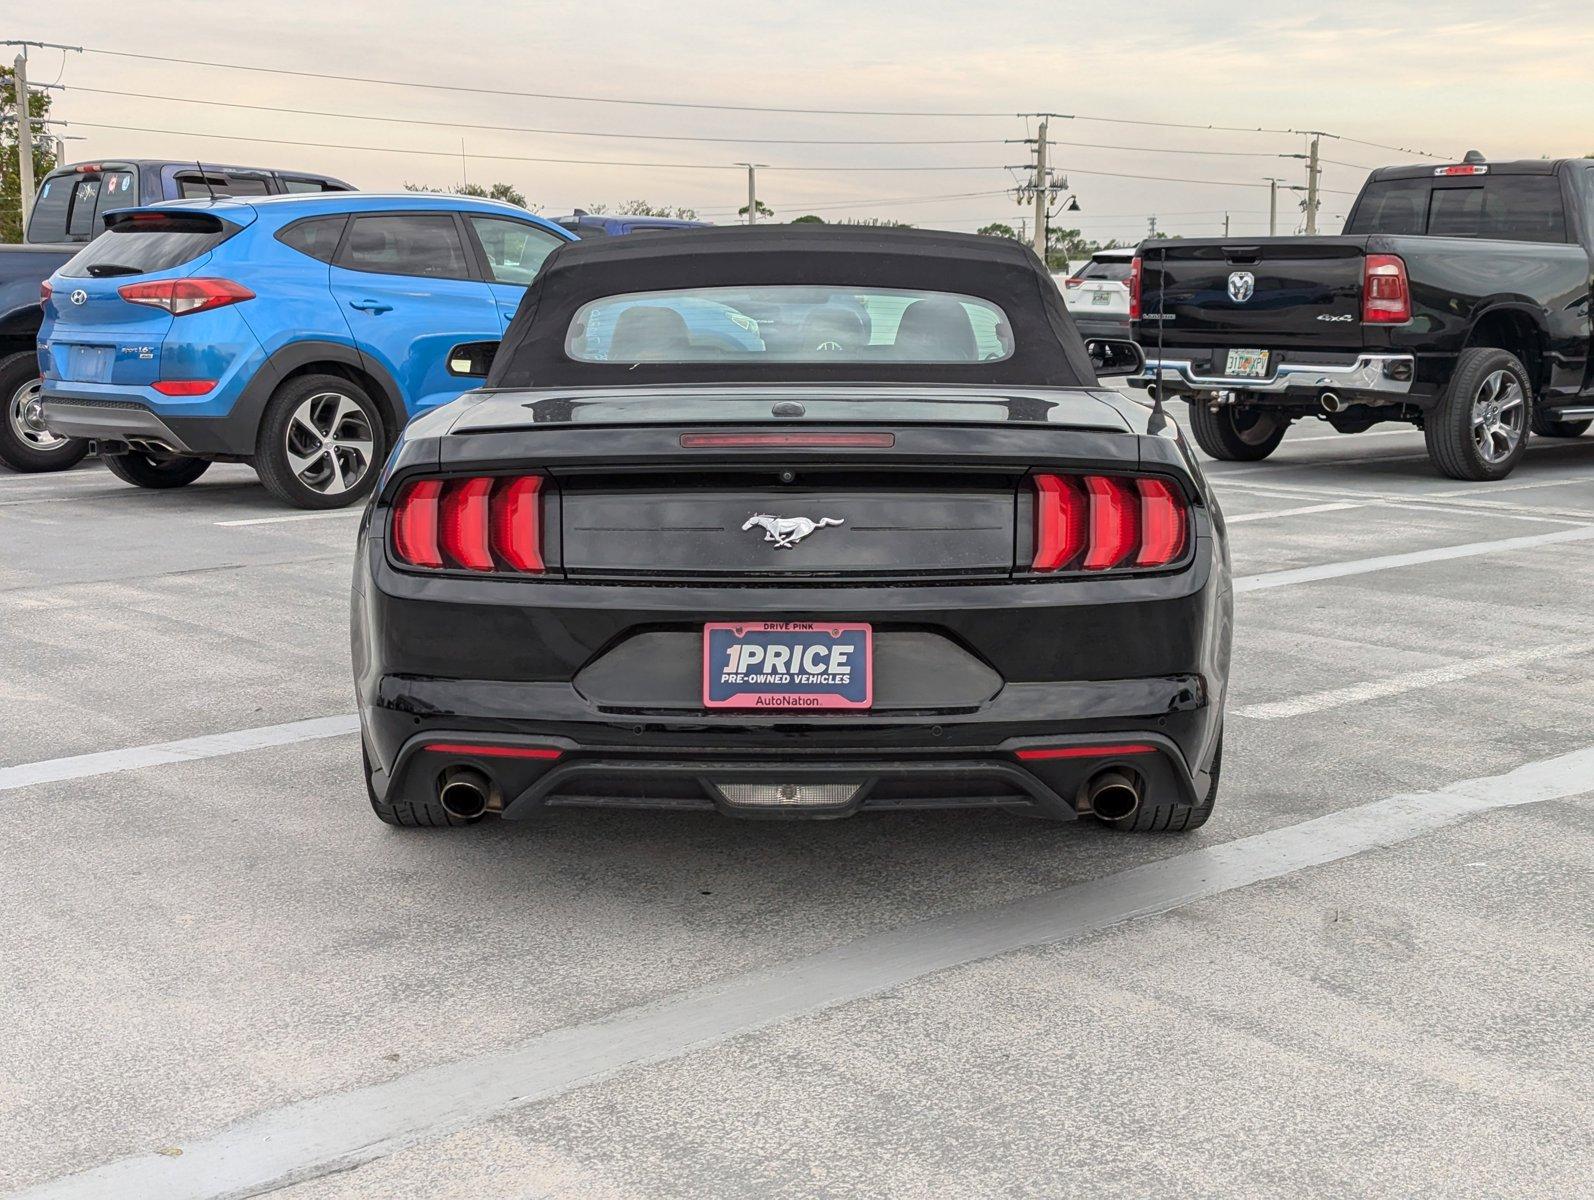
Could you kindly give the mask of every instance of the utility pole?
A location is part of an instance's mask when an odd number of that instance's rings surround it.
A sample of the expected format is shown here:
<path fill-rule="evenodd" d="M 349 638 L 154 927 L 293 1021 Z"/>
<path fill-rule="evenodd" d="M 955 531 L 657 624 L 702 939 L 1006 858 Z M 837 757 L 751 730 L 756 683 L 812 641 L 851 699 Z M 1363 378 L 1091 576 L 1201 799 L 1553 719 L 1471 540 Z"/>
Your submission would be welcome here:
<path fill-rule="evenodd" d="M 14 86 L 18 119 L 18 151 L 21 211 L 23 235 L 25 239 L 34 196 L 33 159 L 33 126 L 26 68 L 27 62 L 25 46 L 14 60 Z"/>
<path fill-rule="evenodd" d="M 1230 231 L 1230 214 L 1225 211 L 1223 222 L 1223 235 L 1226 240 L 1229 237 Z"/>
<path fill-rule="evenodd" d="M 1036 255 L 1045 263 L 1047 254 L 1048 226 L 1047 215 L 1049 198 L 1047 160 L 1048 118 L 1041 117 L 1038 126 L 1035 155 L 1034 204 L 1034 215 L 1033 248 Z"/>
<path fill-rule="evenodd" d="M 1269 209 L 1269 236 L 1277 236 L 1277 211 L 1278 185 L 1281 181 L 1276 177 L 1267 177 L 1270 186 Z"/>
<path fill-rule="evenodd" d="M 1318 189 L 1320 172 L 1319 151 L 1320 134 L 1313 133 L 1308 156 L 1308 167 L 1305 230 L 1306 234 L 1313 235 L 1317 232 Z"/>
<path fill-rule="evenodd" d="M 747 209 L 747 224 L 752 225 L 757 223 L 757 214 L 758 202 L 756 192 L 756 169 L 767 164 L 752 163 L 748 162 L 735 164 L 745 168 L 747 172 L 747 192 L 748 196 Z"/>
<path fill-rule="evenodd" d="M 1151 215 L 1148 219 L 1148 238 L 1154 238 L 1157 236 L 1157 216 Z"/>

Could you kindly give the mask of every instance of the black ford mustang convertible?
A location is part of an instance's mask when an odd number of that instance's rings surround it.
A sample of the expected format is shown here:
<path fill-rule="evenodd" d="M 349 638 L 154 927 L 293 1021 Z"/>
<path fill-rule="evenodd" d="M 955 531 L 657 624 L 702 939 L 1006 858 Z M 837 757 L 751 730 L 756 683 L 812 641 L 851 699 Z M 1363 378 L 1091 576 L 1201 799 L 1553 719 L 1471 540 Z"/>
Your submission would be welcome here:
<path fill-rule="evenodd" d="M 1109 354 L 1137 361 L 1133 346 L 1082 342 L 1042 264 L 1021 245 L 978 236 L 799 226 L 706 230 L 566 245 L 549 257 L 500 344 L 456 347 L 451 370 L 487 376 L 485 386 L 412 422 L 394 451 L 364 519 L 353 596 L 353 647 L 367 777 L 376 814 L 394 825 L 442 826 L 573 805 L 717 810 L 739 816 L 835 817 L 866 810 L 993 806 L 1059 818 L 1088 814 L 1122 830 L 1188 830 L 1207 821 L 1218 784 L 1233 602 L 1222 518 L 1173 421 L 1098 384 L 1096 368 Z"/>

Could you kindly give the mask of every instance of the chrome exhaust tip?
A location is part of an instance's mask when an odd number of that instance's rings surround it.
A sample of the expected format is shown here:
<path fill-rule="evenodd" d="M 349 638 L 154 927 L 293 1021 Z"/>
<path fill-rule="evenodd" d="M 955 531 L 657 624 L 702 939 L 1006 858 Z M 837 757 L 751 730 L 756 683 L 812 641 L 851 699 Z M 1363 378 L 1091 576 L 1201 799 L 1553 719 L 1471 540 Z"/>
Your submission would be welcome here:
<path fill-rule="evenodd" d="M 1335 392 L 1325 391 L 1320 396 L 1320 403 L 1324 411 L 1332 414 L 1342 412 L 1346 406 L 1344 402 Z"/>
<path fill-rule="evenodd" d="M 457 766 L 446 769 L 439 778 L 438 801 L 448 815 L 461 820 L 472 820 L 481 816 L 487 811 L 492 784 L 481 771 L 471 767 Z"/>
<path fill-rule="evenodd" d="M 1122 771 L 1105 769 L 1088 782 L 1086 793 L 1090 809 L 1099 818 L 1105 821 L 1114 822 L 1130 818 L 1137 812 L 1141 802 L 1141 786 L 1137 779 Z"/>

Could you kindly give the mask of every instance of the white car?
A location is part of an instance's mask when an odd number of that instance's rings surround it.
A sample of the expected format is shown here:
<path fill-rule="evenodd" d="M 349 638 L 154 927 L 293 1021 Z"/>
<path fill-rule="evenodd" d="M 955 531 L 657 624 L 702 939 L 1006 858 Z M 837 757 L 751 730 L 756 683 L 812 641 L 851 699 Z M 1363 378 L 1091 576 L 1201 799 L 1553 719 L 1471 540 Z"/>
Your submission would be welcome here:
<path fill-rule="evenodd" d="M 1131 264 L 1136 252 L 1133 247 L 1099 251 L 1061 282 L 1065 303 L 1084 336 L 1127 336 L 1129 316 L 1129 279 Z"/>

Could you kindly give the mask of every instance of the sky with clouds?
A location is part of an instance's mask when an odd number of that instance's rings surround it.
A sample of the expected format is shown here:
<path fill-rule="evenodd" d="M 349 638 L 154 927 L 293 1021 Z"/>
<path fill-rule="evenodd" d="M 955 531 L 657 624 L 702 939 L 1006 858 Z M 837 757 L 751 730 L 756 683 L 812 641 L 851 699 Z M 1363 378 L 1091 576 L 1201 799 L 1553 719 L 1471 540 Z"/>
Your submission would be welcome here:
<path fill-rule="evenodd" d="M 405 183 L 512 182 L 544 213 L 641 197 L 731 221 L 747 190 L 738 162 L 761 162 L 759 197 L 781 216 L 883 217 L 960 230 L 1023 216 L 1006 190 L 1028 155 L 1026 112 L 1053 110 L 1054 156 L 1082 210 L 1066 219 L 1097 239 L 1136 239 L 1156 214 L 1160 230 L 1198 235 L 1220 233 L 1225 211 L 1235 233 L 1266 233 L 1268 175 L 1303 183 L 1302 136 L 1253 129 L 1322 129 L 1361 141 L 1324 140 L 1324 228 L 1335 229 L 1367 167 L 1414 159 L 1403 147 L 1455 159 L 1472 147 L 1495 159 L 1594 153 L 1594 19 L 1587 1 L 1248 4 L 1244 3 L 951 3 L 944 0 L 800 0 L 794 3 L 510 3 L 337 0 L 135 6 L 121 0 L 60 0 L 14 13 L 7 35 L 94 48 L 346 77 L 317 79 L 91 53 L 30 50 L 32 80 L 66 85 L 53 95 L 69 157 L 189 157 L 326 171 L 372 191 Z M 991 116 L 849 116 L 599 103 L 640 99 L 686 105 L 996 114 Z M 351 76 L 486 89 L 475 92 L 346 81 Z M 1281 233 L 1295 227 L 1297 194 L 1281 192 Z M 1179 125 L 1237 126 L 1247 132 L 1172 127 Z"/>

